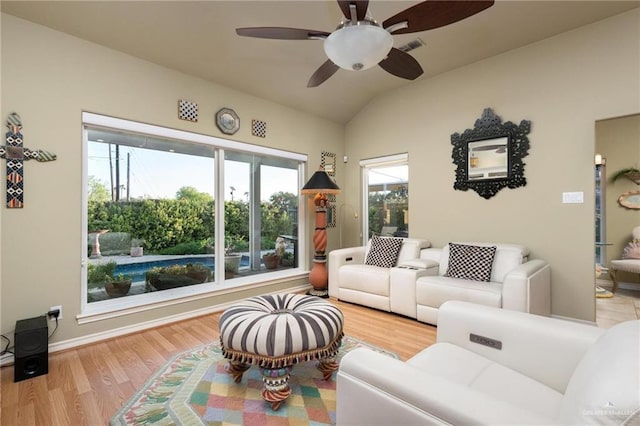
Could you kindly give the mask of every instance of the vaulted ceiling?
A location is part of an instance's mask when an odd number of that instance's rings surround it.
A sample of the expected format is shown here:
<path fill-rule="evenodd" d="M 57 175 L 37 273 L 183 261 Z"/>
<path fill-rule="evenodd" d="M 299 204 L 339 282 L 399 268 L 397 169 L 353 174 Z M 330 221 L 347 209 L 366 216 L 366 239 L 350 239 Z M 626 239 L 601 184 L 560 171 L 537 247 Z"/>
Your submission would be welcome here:
<path fill-rule="evenodd" d="M 166 67 L 341 123 L 347 122 L 374 97 L 382 93 L 412 83 L 387 73 L 378 67 L 362 71 L 341 70 L 319 87 L 307 88 L 308 79 L 326 59 L 321 40 L 287 41 L 250 38 L 237 36 L 235 31 L 237 27 L 276 26 L 311 29 L 332 32 L 340 22 L 342 15 L 336 1 L 26 1 L 3 1 L 0 6 L 3 12 L 82 38 Z M 394 46 L 398 47 L 418 38 L 426 44 L 410 52 L 422 66 L 424 73 L 418 80 L 430 77 L 638 7 L 639 1 L 497 1 L 491 8 L 457 23 L 429 31 L 394 36 Z M 371 0 L 369 9 L 374 19 L 381 21 L 419 2 L 415 1 L 379 1 Z"/>

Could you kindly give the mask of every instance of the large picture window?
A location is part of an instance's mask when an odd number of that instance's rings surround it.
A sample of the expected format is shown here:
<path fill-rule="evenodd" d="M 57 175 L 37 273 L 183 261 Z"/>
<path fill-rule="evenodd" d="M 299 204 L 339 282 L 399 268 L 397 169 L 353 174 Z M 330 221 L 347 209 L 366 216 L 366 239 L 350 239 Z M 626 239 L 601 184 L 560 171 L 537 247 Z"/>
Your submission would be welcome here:
<path fill-rule="evenodd" d="M 152 126 L 139 124 L 121 120 L 105 118 L 123 125 L 124 129 L 95 125 L 92 121 L 101 122 L 101 116 L 89 115 L 89 124 L 85 120 L 86 222 L 86 286 L 83 290 L 83 305 L 93 307 L 135 302 L 140 304 L 200 292 L 206 292 L 259 281 L 262 274 L 285 274 L 298 269 L 298 210 L 300 182 L 306 157 L 297 154 Z"/>

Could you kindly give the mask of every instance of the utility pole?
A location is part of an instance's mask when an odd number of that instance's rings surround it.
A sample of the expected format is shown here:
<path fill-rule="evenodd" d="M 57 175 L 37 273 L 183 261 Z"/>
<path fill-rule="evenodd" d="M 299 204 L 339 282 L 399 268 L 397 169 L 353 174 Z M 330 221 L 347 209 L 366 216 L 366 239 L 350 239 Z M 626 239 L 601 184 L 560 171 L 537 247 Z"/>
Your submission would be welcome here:
<path fill-rule="evenodd" d="M 128 203 L 130 200 L 130 152 L 127 152 L 127 174 L 126 193 L 126 199 Z"/>
<path fill-rule="evenodd" d="M 119 146 L 117 143 L 115 146 L 115 162 L 116 176 L 116 180 L 115 185 L 117 189 L 116 192 L 116 201 L 117 203 L 120 199 L 120 171 Z"/>
<path fill-rule="evenodd" d="M 111 145 L 109 142 L 108 146 L 109 156 L 110 180 L 111 200 L 115 202 L 114 185 L 113 166 L 111 150 Z"/>

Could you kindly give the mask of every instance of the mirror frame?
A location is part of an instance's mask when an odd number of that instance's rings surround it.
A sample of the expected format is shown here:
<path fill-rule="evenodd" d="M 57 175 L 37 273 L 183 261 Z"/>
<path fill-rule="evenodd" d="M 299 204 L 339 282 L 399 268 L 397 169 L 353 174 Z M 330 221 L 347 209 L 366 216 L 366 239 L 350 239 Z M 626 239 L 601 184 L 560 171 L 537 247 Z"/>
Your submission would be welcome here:
<path fill-rule="evenodd" d="M 462 134 L 457 133 L 451 134 L 451 142 L 453 146 L 452 155 L 453 163 L 457 165 L 456 174 L 456 179 L 453 186 L 455 190 L 467 191 L 469 189 L 476 191 L 481 197 L 488 199 L 494 196 L 503 188 L 508 187 L 513 189 L 526 185 L 526 179 L 524 175 L 524 169 L 525 163 L 521 160 L 528 155 L 529 141 L 527 136 L 531 128 L 531 122 L 523 119 L 519 125 L 509 122 L 503 123 L 499 116 L 495 114 L 491 108 L 485 108 L 480 118 L 476 120 L 474 128 L 465 130 Z M 473 167 L 470 163 L 470 147 L 489 147 L 499 149 L 505 142 L 498 140 L 506 138 L 506 158 L 505 162 L 506 176 L 503 176 L 502 167 L 499 167 L 500 176 L 496 177 L 489 176 L 485 178 L 470 178 L 469 170 Z"/>
<path fill-rule="evenodd" d="M 629 191 L 625 192 L 619 196 L 618 201 L 620 205 L 628 209 L 640 209 L 640 191 Z"/>

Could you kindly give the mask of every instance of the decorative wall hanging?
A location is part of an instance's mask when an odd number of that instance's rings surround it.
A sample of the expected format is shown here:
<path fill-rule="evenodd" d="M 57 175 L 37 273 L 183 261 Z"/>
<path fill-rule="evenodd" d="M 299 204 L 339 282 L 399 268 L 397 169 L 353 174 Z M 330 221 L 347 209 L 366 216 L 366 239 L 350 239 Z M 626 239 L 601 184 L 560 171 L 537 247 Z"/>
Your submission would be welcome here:
<path fill-rule="evenodd" d="M 614 173 L 610 180 L 615 183 L 619 178 L 625 178 L 639 185 L 640 185 L 640 169 L 633 167 L 630 167 L 619 170 L 618 172 Z"/>
<path fill-rule="evenodd" d="M 336 170 L 336 153 L 327 152 L 323 151 L 321 155 L 321 166 L 324 171 L 335 180 Z M 336 227 L 336 194 L 328 194 L 327 197 L 329 202 L 329 206 L 327 210 L 327 222 L 326 227 Z"/>
<path fill-rule="evenodd" d="M 321 155 L 321 166 L 326 173 L 335 178 L 336 166 L 336 153 L 327 152 L 323 151 Z"/>
<path fill-rule="evenodd" d="M 252 120 L 252 135 L 259 137 L 265 138 L 266 136 L 266 129 L 267 123 L 259 120 Z"/>
<path fill-rule="evenodd" d="M 221 108 L 216 114 L 216 122 L 217 126 L 223 133 L 228 134 L 232 134 L 236 133 L 240 126 L 240 120 L 238 116 L 234 110 L 227 108 Z"/>
<path fill-rule="evenodd" d="M 630 209 L 640 209 L 640 191 L 630 191 L 628 192 L 622 193 L 618 199 L 619 204 L 624 207 Z"/>
<path fill-rule="evenodd" d="M 526 185 L 523 158 L 528 155 L 529 143 L 527 136 L 531 127 L 531 122 L 523 119 L 518 126 L 511 122 L 502 123 L 500 117 L 495 114 L 491 108 L 486 108 L 480 118 L 476 120 L 474 128 L 465 130 L 463 134 L 455 133 L 451 135 L 451 142 L 453 146 L 452 157 L 453 163 L 457 165 L 454 189 L 464 191 L 471 189 L 487 200 L 497 194 L 501 189 L 506 187 L 514 189 Z"/>
<path fill-rule="evenodd" d="M 179 116 L 178 114 L 179 119 L 195 122 L 199 121 L 198 120 L 198 107 L 197 103 L 185 100 L 179 100 Z"/>
<path fill-rule="evenodd" d="M 24 196 L 23 181 L 24 179 L 23 162 L 27 160 L 34 159 L 39 162 L 55 161 L 57 157 L 55 153 L 39 150 L 32 150 L 23 147 L 23 136 L 20 132 L 22 125 L 21 119 L 17 113 L 11 113 L 8 118 L 7 123 L 9 130 L 6 134 L 6 146 L 0 146 L 0 158 L 6 159 L 6 165 L 7 187 L 6 194 L 7 200 L 6 204 L 8 208 L 22 208 L 24 204 Z"/>

